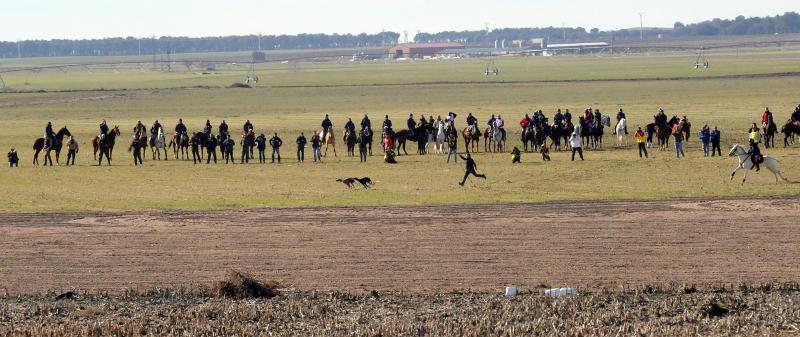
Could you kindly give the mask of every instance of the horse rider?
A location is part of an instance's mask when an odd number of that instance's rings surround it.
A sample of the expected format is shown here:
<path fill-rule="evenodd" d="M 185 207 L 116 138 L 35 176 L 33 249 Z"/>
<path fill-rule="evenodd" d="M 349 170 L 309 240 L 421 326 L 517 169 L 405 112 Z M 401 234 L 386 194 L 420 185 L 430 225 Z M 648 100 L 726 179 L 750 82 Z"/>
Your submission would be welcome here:
<path fill-rule="evenodd" d="M 420 128 L 423 128 L 427 125 L 427 121 L 423 114 L 422 116 L 421 114 L 420 120 L 417 126 Z"/>
<path fill-rule="evenodd" d="M 450 121 L 454 123 L 452 124 L 455 124 L 455 120 L 457 116 L 457 114 L 453 112 L 449 112 L 447 117 L 447 121 Z"/>
<path fill-rule="evenodd" d="M 139 119 L 133 129 L 133 133 L 134 137 L 139 138 L 145 135 L 146 135 L 146 128 Z"/>
<path fill-rule="evenodd" d="M 229 133 L 228 132 L 228 126 L 224 119 L 218 127 L 218 130 L 220 135 L 225 135 L 223 136 L 228 137 Z"/>
<path fill-rule="evenodd" d="M 616 117 L 617 121 L 618 124 L 621 120 L 626 118 L 626 116 L 622 108 L 620 108 L 618 112 Z M 624 131 L 626 135 L 628 134 L 627 125 L 624 126 Z M 614 134 L 616 131 L 615 129 Z"/>
<path fill-rule="evenodd" d="M 791 116 L 791 120 L 796 126 L 799 125 L 800 121 L 800 105 L 797 106 Z"/>
<path fill-rule="evenodd" d="M 557 125 L 562 125 L 564 119 L 564 115 L 562 114 L 561 109 L 557 109 L 557 111 L 554 115 L 553 117 L 554 119 L 554 124 Z"/>
<path fill-rule="evenodd" d="M 434 120 L 432 115 L 429 115 L 428 123 L 426 123 L 430 126 L 433 126 L 434 124 Z"/>
<path fill-rule="evenodd" d="M 249 119 L 247 119 L 244 124 L 243 127 L 243 131 L 245 135 L 246 135 L 253 131 L 254 129 L 253 125 Z"/>
<path fill-rule="evenodd" d="M 407 121 L 407 126 L 409 130 L 414 130 L 416 127 L 416 122 L 413 117 L 413 113 L 408 115 L 410 116 L 409 117 Z"/>
<path fill-rule="evenodd" d="M 100 133 L 101 136 L 104 137 L 108 134 L 109 129 L 107 125 L 105 118 L 99 125 Z"/>
<path fill-rule="evenodd" d="M 767 129 L 772 121 L 773 121 L 773 117 L 772 113 L 769 109 L 767 106 L 762 114 L 762 118 L 761 118 L 764 129 Z"/>
<path fill-rule="evenodd" d="M 495 120 L 495 123 L 494 127 L 500 131 L 503 138 L 504 140 L 506 135 L 504 128 L 504 121 L 500 115 L 499 114 Z"/>
<path fill-rule="evenodd" d="M 466 122 L 470 133 L 473 134 L 477 133 L 477 119 L 471 114 L 473 113 L 469 113 L 466 119 Z"/>
<path fill-rule="evenodd" d="M 529 115 L 527 113 L 520 119 L 519 124 L 523 131 L 527 129 L 527 128 L 530 124 L 531 123 Z"/>
<path fill-rule="evenodd" d="M 584 124 L 590 123 L 593 117 L 592 118 L 591 108 L 585 110 L 581 118 Z"/>
<path fill-rule="evenodd" d="M 382 128 L 384 131 L 384 133 L 387 129 L 391 129 L 392 127 L 392 121 L 389 119 L 388 115 L 385 115 L 385 118 L 383 122 L 382 123 Z"/>
<path fill-rule="evenodd" d="M 565 119 L 566 123 L 571 124 L 572 122 L 571 123 L 572 116 L 569 110 L 570 109 L 566 109 L 565 113 L 564 114 L 564 121 Z"/>
<path fill-rule="evenodd" d="M 330 128 L 334 127 L 333 126 L 328 114 L 326 114 L 325 117 L 321 123 L 322 133 L 321 141 L 324 142 L 326 141 L 326 136 L 328 133 Z"/>
<path fill-rule="evenodd" d="M 178 135 L 187 134 L 187 129 L 183 122 L 182 123 L 182 119 L 179 119 L 179 120 L 175 127 L 175 133 Z"/>
<path fill-rule="evenodd" d="M 760 163 L 763 162 L 763 157 L 757 143 L 754 139 L 750 139 L 749 143 L 750 147 L 747 153 L 753 164 L 751 170 L 755 168 L 757 172 L 760 171 Z"/>
<path fill-rule="evenodd" d="M 159 129 L 163 128 L 162 127 L 159 121 L 157 120 L 156 119 L 150 130 L 151 135 L 154 137 L 156 137 L 158 133 Z"/>
<path fill-rule="evenodd" d="M 207 138 L 210 137 L 212 130 L 212 126 L 210 122 L 211 121 L 207 119 L 203 132 Z"/>
<path fill-rule="evenodd" d="M 46 141 L 45 144 L 45 148 L 49 148 L 55 145 L 56 141 L 56 136 L 53 130 L 52 123 L 48 122 L 45 128 L 44 136 Z"/>
<path fill-rule="evenodd" d="M 655 117 L 655 121 L 656 125 L 663 127 L 666 127 L 667 123 L 667 117 L 663 109 L 660 108 L 658 113 L 657 113 Z"/>
<path fill-rule="evenodd" d="M 599 123 L 598 124 L 602 123 L 602 116 L 599 110 L 600 109 L 595 109 L 594 112 L 594 117 L 595 123 Z"/>
<path fill-rule="evenodd" d="M 495 126 L 495 122 L 496 118 L 494 114 L 493 113 L 487 122 L 487 126 L 488 124 L 489 128 L 493 130 L 493 129 Z"/>
<path fill-rule="evenodd" d="M 347 121 L 344 127 L 346 131 L 350 131 L 351 133 L 355 133 L 355 126 L 351 118 L 348 118 L 348 123 Z"/>
<path fill-rule="evenodd" d="M 360 126 L 361 124 L 361 129 L 362 131 L 366 129 L 371 129 L 371 122 L 367 114 L 365 114 L 361 121 Z"/>

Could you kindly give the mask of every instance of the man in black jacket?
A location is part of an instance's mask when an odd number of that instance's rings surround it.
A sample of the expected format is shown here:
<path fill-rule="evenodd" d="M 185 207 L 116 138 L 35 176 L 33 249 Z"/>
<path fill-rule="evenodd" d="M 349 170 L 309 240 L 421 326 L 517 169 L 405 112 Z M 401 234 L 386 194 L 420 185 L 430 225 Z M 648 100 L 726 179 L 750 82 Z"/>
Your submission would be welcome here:
<path fill-rule="evenodd" d="M 281 161 L 280 152 L 280 148 L 283 144 L 282 139 L 278 137 L 277 133 L 274 133 L 274 136 L 269 140 L 269 144 L 271 145 L 273 151 L 272 152 L 272 164 L 273 162 L 274 164 L 276 155 L 277 155 L 278 163 L 282 162 Z"/>
<path fill-rule="evenodd" d="M 485 174 L 480 174 L 476 172 L 476 164 L 472 157 L 468 151 L 466 157 L 459 155 L 460 158 L 466 162 L 465 174 L 463 180 L 458 184 L 463 186 L 467 179 L 470 174 L 481 178 L 486 179 Z"/>
<path fill-rule="evenodd" d="M 298 162 L 304 162 L 304 148 L 307 143 L 307 140 L 303 133 L 301 132 L 300 136 L 296 138 L 297 150 L 297 156 Z"/>

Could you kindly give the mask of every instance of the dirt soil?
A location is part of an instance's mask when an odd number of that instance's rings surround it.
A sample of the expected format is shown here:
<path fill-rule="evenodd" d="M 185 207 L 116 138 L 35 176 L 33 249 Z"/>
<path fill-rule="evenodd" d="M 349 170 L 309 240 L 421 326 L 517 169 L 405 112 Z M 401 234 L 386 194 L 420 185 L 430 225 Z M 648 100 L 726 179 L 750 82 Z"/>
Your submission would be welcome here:
<path fill-rule="evenodd" d="M 151 212 L 112 214 L 0 214 L 0 288 L 12 293 L 74 290 L 111 291 L 211 284 L 231 269 L 246 271 L 264 279 L 278 280 L 288 287 L 311 290 L 396 290 L 423 291 L 465 289 L 498 289 L 509 284 L 522 287 L 555 286 L 610 287 L 670 282 L 685 283 L 754 283 L 770 281 L 795 281 L 800 272 L 800 232 L 797 228 L 800 196 L 754 199 L 564 202 L 540 204 L 498 204 L 459 206 L 269 209 L 204 212 Z"/>

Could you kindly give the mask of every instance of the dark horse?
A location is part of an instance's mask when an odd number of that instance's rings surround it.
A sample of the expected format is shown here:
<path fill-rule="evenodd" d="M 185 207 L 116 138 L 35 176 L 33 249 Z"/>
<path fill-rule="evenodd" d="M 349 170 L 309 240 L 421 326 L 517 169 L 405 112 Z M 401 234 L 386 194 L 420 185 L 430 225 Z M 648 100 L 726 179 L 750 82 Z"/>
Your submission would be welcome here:
<path fill-rule="evenodd" d="M 56 164 L 59 164 L 59 157 L 61 149 L 63 144 L 63 140 L 65 136 L 72 136 L 69 130 L 65 126 L 58 131 L 55 136 L 55 144 L 48 144 L 49 146 L 45 148 L 45 138 L 39 138 L 34 141 L 33 148 L 35 152 L 33 162 L 34 165 L 38 165 L 38 155 L 43 149 L 46 150 L 45 155 L 45 166 L 49 162 L 52 167 L 53 163 L 52 158 L 50 155 L 50 151 L 55 151 L 56 159 Z"/>
<path fill-rule="evenodd" d="M 592 144 L 593 148 L 602 148 L 604 131 L 604 126 L 602 122 L 600 121 L 595 121 L 594 126 L 592 129 Z"/>
<path fill-rule="evenodd" d="M 347 149 L 347 155 L 351 157 L 355 156 L 354 155 L 354 148 L 357 141 L 357 138 L 355 132 L 349 129 L 345 129 L 344 135 L 343 137 L 343 141 L 346 145 Z"/>
<path fill-rule="evenodd" d="M 520 139 L 523 145 L 524 151 L 524 152 L 528 152 L 528 143 L 530 143 L 532 148 L 530 149 L 535 150 L 533 142 L 534 142 L 534 134 L 535 136 L 534 128 L 532 123 L 531 123 L 526 126 L 526 127 L 522 129 Z"/>
<path fill-rule="evenodd" d="M 777 132 L 777 126 L 771 118 L 768 122 L 764 123 L 763 128 L 765 137 L 764 142 L 766 148 L 774 148 L 774 139 Z"/>
<path fill-rule="evenodd" d="M 197 132 L 193 135 L 192 139 L 199 144 L 199 148 L 201 159 L 204 158 L 204 154 L 203 156 L 204 151 L 207 146 L 206 145 L 208 137 L 204 132 Z"/>
<path fill-rule="evenodd" d="M 415 133 L 411 130 L 406 129 L 397 132 L 392 135 L 393 140 L 396 146 L 396 155 L 400 155 L 401 148 L 406 155 L 408 155 L 406 148 L 406 141 L 411 141 L 415 142 L 417 141 Z"/>
<path fill-rule="evenodd" d="M 667 123 L 666 125 L 656 125 L 656 134 L 658 141 L 659 146 L 661 150 L 666 150 L 669 146 L 669 138 L 672 133 L 672 127 L 679 122 L 678 121 L 677 117 L 673 116 Z"/>
<path fill-rule="evenodd" d="M 107 153 L 109 160 L 112 156 L 113 150 L 115 142 L 115 138 L 120 135 L 120 131 L 118 126 L 116 126 L 105 136 L 105 141 L 108 148 L 108 153 Z M 92 141 L 94 152 L 94 158 L 97 159 L 97 154 L 99 149 L 100 141 L 100 135 L 93 137 Z"/>
<path fill-rule="evenodd" d="M 175 159 L 179 159 L 179 152 L 180 154 L 180 159 L 184 159 L 188 160 L 189 156 L 189 140 L 188 134 L 184 133 L 175 133 L 172 138 L 170 142 L 169 147 L 173 148 Z"/>
<path fill-rule="evenodd" d="M 361 133 L 362 141 L 367 143 L 366 144 L 368 149 L 368 153 L 371 157 L 372 155 L 373 131 L 368 127 L 366 127 L 368 128 L 363 129 Z"/>
<path fill-rule="evenodd" d="M 800 135 L 800 126 L 799 126 L 790 120 L 782 127 L 781 131 L 784 135 L 784 147 L 787 147 L 794 143 L 794 135 Z"/>
<path fill-rule="evenodd" d="M 554 123 L 550 128 L 550 133 L 549 137 L 551 140 L 551 147 L 554 146 L 556 151 L 562 151 L 561 140 L 564 133 L 564 129 L 563 125 Z"/>

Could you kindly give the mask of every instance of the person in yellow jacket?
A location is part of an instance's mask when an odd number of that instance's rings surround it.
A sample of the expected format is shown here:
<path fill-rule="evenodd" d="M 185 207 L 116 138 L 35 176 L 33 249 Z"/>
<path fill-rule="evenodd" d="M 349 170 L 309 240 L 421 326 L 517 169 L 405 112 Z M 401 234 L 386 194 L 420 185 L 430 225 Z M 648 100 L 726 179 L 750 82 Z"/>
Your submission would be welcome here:
<path fill-rule="evenodd" d="M 749 134 L 749 139 L 754 141 L 756 143 L 760 143 L 760 131 L 755 122 L 748 132 Z"/>
<path fill-rule="evenodd" d="M 641 127 L 638 127 L 638 131 L 634 134 L 634 138 L 638 146 L 639 154 L 639 155 L 641 159 L 643 152 L 645 158 L 648 158 L 648 155 L 645 144 L 645 134 Z"/>

